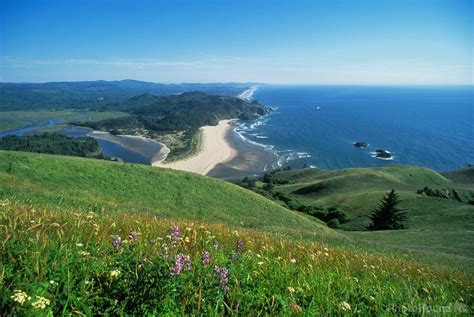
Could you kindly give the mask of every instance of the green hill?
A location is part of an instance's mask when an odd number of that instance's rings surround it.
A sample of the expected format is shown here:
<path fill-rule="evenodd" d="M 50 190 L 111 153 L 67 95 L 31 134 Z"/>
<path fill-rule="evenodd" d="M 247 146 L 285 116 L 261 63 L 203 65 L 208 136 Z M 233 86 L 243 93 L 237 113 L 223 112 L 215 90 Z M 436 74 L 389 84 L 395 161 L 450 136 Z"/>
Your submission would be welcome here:
<path fill-rule="evenodd" d="M 432 171 L 413 167 L 395 167 L 387 169 L 363 169 L 332 172 L 315 170 L 293 171 L 277 173 L 278 179 L 290 182 L 276 187 L 313 202 L 321 195 L 330 196 L 346 204 L 352 203 L 340 191 L 348 190 L 354 204 L 360 200 L 356 190 L 365 192 L 379 186 L 379 192 L 396 185 L 403 194 L 404 207 L 411 210 L 410 229 L 387 232 L 353 232 L 333 230 L 314 217 L 284 208 L 275 202 L 235 185 L 190 173 L 131 164 L 40 154 L 0 151 L 0 311 L 13 315 L 68 315 L 72 313 L 86 315 L 290 315 L 300 313 L 308 315 L 339 315 L 348 314 L 379 315 L 381 311 L 389 314 L 419 307 L 449 307 L 450 312 L 472 313 L 472 274 L 455 271 L 472 269 L 472 206 L 452 199 L 427 197 L 412 193 L 413 189 L 426 185 L 457 188 L 455 183 Z M 452 264 L 451 269 L 415 263 L 413 256 L 434 264 Z M 350 214 L 353 219 L 364 210 L 362 203 Z M 388 247 L 391 254 L 379 254 Z M 322 190 L 315 184 L 325 182 Z M 414 252 L 410 256 L 400 250 Z M 427 211 L 420 211 L 424 203 Z"/>
<path fill-rule="evenodd" d="M 332 171 L 313 169 L 294 170 L 277 172 L 272 177 L 275 183 L 273 191 L 284 193 L 302 204 L 312 206 L 335 207 L 348 214 L 349 222 L 339 225 L 341 229 L 350 230 L 344 232 L 346 236 L 361 240 L 359 244 L 377 249 L 393 249 L 414 254 L 419 258 L 433 262 L 456 263 L 470 270 L 474 269 L 474 248 L 472 244 L 474 237 L 474 184 L 466 176 L 473 172 L 471 168 L 449 173 L 450 179 L 432 170 L 414 166 L 391 166 L 382 168 L 369 168 L 347 169 Z M 401 198 L 401 205 L 408 213 L 408 230 L 372 232 L 364 231 L 370 221 L 368 217 L 377 206 L 383 195 L 392 189 L 399 193 Z"/>
<path fill-rule="evenodd" d="M 184 172 L 149 167 L 136 164 L 127 164 L 68 157 L 0 151 L 0 198 L 14 198 L 21 201 L 29 202 L 38 207 L 55 210 L 112 211 L 135 212 L 150 214 L 163 218 L 197 220 L 214 223 L 220 223 L 236 227 L 252 228 L 265 232 L 273 232 L 295 237 L 326 239 L 333 238 L 337 239 L 340 235 L 328 228 L 319 221 L 288 210 L 258 195 L 223 181 Z"/>

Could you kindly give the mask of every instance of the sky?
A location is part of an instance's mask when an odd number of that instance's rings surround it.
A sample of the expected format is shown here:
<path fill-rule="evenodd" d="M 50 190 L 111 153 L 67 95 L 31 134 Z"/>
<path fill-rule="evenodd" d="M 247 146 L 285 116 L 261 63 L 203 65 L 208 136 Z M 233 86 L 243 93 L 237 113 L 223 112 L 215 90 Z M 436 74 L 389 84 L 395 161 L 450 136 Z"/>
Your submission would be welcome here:
<path fill-rule="evenodd" d="M 133 79 L 167 83 L 196 82 L 251 82 L 285 84 L 339 84 L 390 85 L 473 84 L 473 0 L 267 0 L 127 0 L 0 0 L 0 82 L 30 82 Z"/>

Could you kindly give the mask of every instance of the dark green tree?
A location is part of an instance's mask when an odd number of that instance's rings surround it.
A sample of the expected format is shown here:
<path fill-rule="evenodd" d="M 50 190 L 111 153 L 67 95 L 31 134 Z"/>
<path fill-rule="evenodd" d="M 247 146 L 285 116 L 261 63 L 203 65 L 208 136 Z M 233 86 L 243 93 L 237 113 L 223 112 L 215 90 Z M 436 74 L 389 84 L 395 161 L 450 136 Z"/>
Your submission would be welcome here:
<path fill-rule="evenodd" d="M 373 221 L 368 227 L 369 230 L 390 230 L 403 229 L 407 227 L 404 223 L 407 218 L 406 212 L 398 207 L 400 202 L 398 193 L 397 195 L 393 189 L 383 197 L 377 209 L 368 217 Z"/>

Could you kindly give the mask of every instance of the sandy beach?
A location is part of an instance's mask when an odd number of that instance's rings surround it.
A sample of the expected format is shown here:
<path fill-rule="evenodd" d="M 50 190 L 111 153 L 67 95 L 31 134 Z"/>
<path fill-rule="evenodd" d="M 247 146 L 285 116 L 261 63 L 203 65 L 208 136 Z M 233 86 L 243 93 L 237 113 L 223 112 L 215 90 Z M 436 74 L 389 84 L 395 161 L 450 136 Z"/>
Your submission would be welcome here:
<path fill-rule="evenodd" d="M 239 98 L 249 101 L 251 101 L 250 100 L 255 92 L 256 92 L 257 88 L 257 86 L 253 86 L 251 87 L 240 94 L 238 97 Z"/>
<path fill-rule="evenodd" d="M 188 159 L 169 163 L 158 161 L 152 163 L 153 166 L 168 168 L 192 172 L 205 175 L 215 168 L 218 164 L 228 162 L 238 155 L 238 151 L 232 145 L 231 139 L 232 127 L 232 120 L 221 120 L 217 126 L 205 126 L 201 128 L 203 132 L 203 142 L 201 151 L 196 155 Z"/>

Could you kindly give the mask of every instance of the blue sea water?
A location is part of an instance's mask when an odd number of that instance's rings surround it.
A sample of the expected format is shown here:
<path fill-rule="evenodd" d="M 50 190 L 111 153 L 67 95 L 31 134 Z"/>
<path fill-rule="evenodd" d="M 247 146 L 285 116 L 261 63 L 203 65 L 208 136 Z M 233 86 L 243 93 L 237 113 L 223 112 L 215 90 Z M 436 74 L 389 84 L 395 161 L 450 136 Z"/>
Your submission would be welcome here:
<path fill-rule="evenodd" d="M 255 122 L 244 122 L 235 130 L 251 142 L 258 143 L 276 152 L 280 156 L 279 165 L 289 164 L 294 167 L 300 167 L 305 164 L 320 168 L 335 169 L 352 167 L 385 166 L 392 164 L 413 164 L 431 168 L 441 172 L 474 164 L 474 90 L 472 86 L 443 87 L 316 86 L 260 86 L 252 98 L 268 106 L 276 108 L 275 112 Z M 392 152 L 393 160 L 382 160 L 370 154 L 377 149 L 384 149 Z M 352 143 L 363 140 L 371 145 L 366 149 L 358 149 Z"/>

